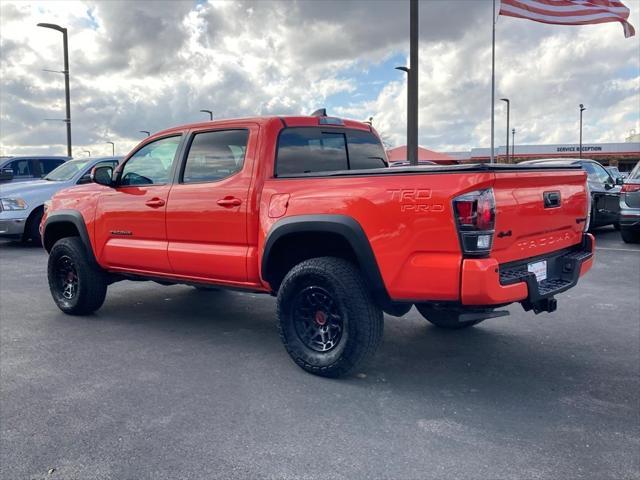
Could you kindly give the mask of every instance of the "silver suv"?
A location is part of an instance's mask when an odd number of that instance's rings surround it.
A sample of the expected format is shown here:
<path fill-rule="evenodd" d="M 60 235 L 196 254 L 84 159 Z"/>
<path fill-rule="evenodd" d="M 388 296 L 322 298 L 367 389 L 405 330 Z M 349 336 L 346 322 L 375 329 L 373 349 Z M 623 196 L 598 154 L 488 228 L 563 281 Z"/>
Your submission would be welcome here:
<path fill-rule="evenodd" d="M 5 237 L 18 239 L 40 243 L 39 225 L 44 211 L 44 203 L 60 190 L 69 187 L 90 182 L 90 173 L 93 167 L 105 165 L 112 166 L 117 165 L 121 157 L 102 157 L 98 158 L 87 158 L 67 161 L 46 175 L 43 179 L 13 183 L 0 184 L 0 237 Z"/>
<path fill-rule="evenodd" d="M 625 178 L 620 197 L 620 228 L 622 239 L 627 243 L 635 243 L 640 242 L 640 162 L 638 162 L 626 180 Z"/>

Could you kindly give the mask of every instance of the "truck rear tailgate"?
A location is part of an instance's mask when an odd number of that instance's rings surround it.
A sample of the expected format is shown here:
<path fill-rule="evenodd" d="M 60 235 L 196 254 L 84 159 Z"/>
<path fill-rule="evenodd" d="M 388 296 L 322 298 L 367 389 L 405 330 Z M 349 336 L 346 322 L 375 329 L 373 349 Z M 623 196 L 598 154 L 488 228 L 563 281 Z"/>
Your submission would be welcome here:
<path fill-rule="evenodd" d="M 500 263 L 505 263 L 541 255 L 575 245 L 581 242 L 589 205 L 585 171 L 579 169 L 534 170 L 496 172 L 493 186 L 496 205 L 496 216 L 495 231 L 491 255 Z"/>

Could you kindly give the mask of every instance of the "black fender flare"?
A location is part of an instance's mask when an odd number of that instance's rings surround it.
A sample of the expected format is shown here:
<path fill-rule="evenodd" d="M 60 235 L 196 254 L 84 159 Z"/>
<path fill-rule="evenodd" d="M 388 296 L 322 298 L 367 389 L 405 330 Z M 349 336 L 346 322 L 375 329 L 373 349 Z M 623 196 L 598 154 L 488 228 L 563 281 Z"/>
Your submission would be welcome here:
<path fill-rule="evenodd" d="M 49 253 L 53 245 L 52 243 L 47 241 L 47 232 L 51 232 L 51 226 L 58 224 L 67 223 L 74 225 L 85 248 L 89 259 L 97 265 L 97 261 L 95 257 L 86 226 L 83 216 L 79 211 L 70 209 L 65 209 L 52 212 L 48 215 L 44 225 L 42 237 L 42 244 Z"/>
<path fill-rule="evenodd" d="M 280 239 L 290 234 L 297 233 L 327 232 L 339 235 L 346 240 L 355 254 L 360 269 L 375 301 L 388 313 L 393 314 L 395 304 L 391 300 L 387 291 L 375 257 L 367 236 L 359 223 L 350 216 L 336 214 L 317 214 L 313 215 L 303 215 L 287 217 L 275 223 L 270 229 L 265 241 L 261 264 L 261 273 L 264 280 L 269 280 L 268 264 L 271 252 Z"/>

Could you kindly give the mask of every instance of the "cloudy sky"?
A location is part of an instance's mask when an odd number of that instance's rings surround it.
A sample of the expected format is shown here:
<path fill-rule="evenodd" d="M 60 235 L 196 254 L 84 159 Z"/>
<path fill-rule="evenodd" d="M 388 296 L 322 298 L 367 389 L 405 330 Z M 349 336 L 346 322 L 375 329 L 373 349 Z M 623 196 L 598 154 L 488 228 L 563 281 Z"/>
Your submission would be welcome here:
<path fill-rule="evenodd" d="M 64 117 L 64 82 L 61 74 L 42 72 L 43 68 L 62 70 L 61 34 L 35 26 L 39 22 L 57 23 L 69 29 L 74 157 L 111 153 L 106 141 L 115 141 L 118 154 L 127 153 L 143 136 L 138 130 L 154 131 L 207 118 L 199 109 L 212 109 L 216 118 L 266 114 L 308 113 L 325 105 L 330 114 L 359 119 L 374 117 L 374 124 L 390 145 L 405 144 L 406 75 L 393 68 L 408 63 L 408 0 L 333 1 L 256 0 L 202 1 L 0 1 L 1 76 L 0 91 L 0 154 L 66 153 L 64 123 L 43 119 Z M 517 130 L 517 144 L 578 142 L 578 103 L 586 104 L 584 137 L 587 142 L 622 142 L 632 128 L 640 132 L 640 35 L 625 40 L 620 23 L 577 27 L 547 25 L 501 16 L 497 24 L 497 98 L 508 96 L 512 102 L 512 124 Z M 487 0 L 425 0 L 420 3 L 420 144 L 438 151 L 457 151 L 490 144 L 491 1 Z M 496 105 L 496 143 L 504 143 L 504 106 Z M 624 0 L 631 10 L 630 21 L 640 33 L 640 0 Z"/>

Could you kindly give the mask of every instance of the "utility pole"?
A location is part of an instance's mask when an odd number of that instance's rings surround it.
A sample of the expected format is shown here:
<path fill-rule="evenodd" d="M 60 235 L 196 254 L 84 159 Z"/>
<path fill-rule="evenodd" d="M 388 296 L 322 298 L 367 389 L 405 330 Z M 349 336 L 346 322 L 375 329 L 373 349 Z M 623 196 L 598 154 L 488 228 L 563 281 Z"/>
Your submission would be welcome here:
<path fill-rule="evenodd" d="M 111 144 L 112 148 L 112 156 L 115 156 L 115 146 L 114 142 L 110 141 L 105 142 L 108 144 Z"/>
<path fill-rule="evenodd" d="M 66 122 L 67 144 L 67 155 L 72 158 L 71 127 L 70 100 L 69 66 L 68 53 L 68 40 L 67 29 L 55 24 L 45 23 L 38 23 L 37 26 L 52 29 L 61 32 L 63 36 L 64 69 L 62 73 L 64 74 L 65 82 L 66 113 L 65 124 Z"/>
<path fill-rule="evenodd" d="M 418 49 L 419 29 L 418 18 L 419 20 L 418 0 L 410 0 L 410 51 L 409 55 L 410 67 L 396 67 L 396 69 L 403 71 L 407 73 L 407 159 L 410 165 L 418 165 L 418 113 L 419 109 L 418 92 Z"/>
<path fill-rule="evenodd" d="M 513 162 L 515 158 L 515 136 L 516 130 L 514 127 L 512 130 L 512 147 L 511 158 Z"/>
<path fill-rule="evenodd" d="M 506 162 L 508 165 L 509 161 L 509 124 L 510 118 L 509 120 L 510 114 L 510 100 L 506 98 L 503 98 L 500 100 L 506 102 L 507 111 L 506 122 Z"/>
<path fill-rule="evenodd" d="M 583 104 L 579 104 L 580 117 L 579 138 L 579 158 L 582 158 L 582 133 L 583 115 L 583 111 L 587 109 L 585 108 Z"/>
<path fill-rule="evenodd" d="M 418 81 L 419 63 L 418 59 L 419 37 L 419 15 L 418 0 L 410 0 L 410 69 L 408 73 L 408 127 L 407 138 L 408 142 L 407 146 L 408 158 L 410 165 L 418 165 L 418 114 L 419 110 Z"/>

